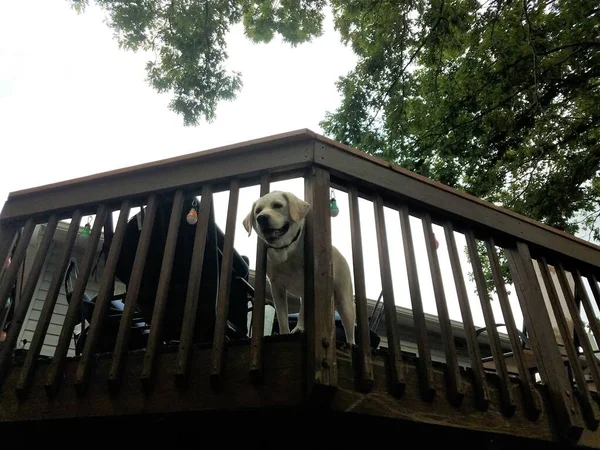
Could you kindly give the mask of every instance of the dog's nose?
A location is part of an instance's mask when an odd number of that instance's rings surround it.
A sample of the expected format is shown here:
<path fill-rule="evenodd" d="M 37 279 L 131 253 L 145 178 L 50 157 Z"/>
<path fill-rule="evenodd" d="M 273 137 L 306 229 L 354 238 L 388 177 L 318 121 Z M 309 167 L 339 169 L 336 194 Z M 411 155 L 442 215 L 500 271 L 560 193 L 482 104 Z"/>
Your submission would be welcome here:
<path fill-rule="evenodd" d="M 266 215 L 265 214 L 257 216 L 257 223 L 262 227 L 267 227 L 269 224 L 269 217 Z"/>

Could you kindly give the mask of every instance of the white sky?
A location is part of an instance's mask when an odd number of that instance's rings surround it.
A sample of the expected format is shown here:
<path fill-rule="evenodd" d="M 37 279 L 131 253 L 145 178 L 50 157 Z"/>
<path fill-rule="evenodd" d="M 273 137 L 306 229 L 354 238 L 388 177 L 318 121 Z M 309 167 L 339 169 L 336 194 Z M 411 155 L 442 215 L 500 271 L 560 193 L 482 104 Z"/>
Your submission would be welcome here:
<path fill-rule="evenodd" d="M 333 83 L 355 66 L 355 55 L 342 45 L 329 17 L 326 22 L 324 36 L 294 49 L 276 40 L 269 45 L 251 43 L 244 37 L 241 25 L 233 29 L 228 40 L 229 68 L 242 72 L 244 85 L 236 100 L 219 106 L 216 120 L 210 124 L 202 123 L 196 128 L 184 128 L 181 117 L 168 110 L 169 94 L 159 95 L 145 81 L 145 63 L 151 56 L 120 50 L 109 29 L 103 22 L 104 13 L 92 4 L 82 16 L 71 9 L 67 0 L 0 0 L 0 187 L 0 209 L 9 192 L 188 153 L 301 128 L 323 133 L 318 124 L 327 111 L 334 111 L 340 99 Z M 396 303 L 410 308 L 398 214 L 386 210 Z M 376 299 L 381 289 L 372 206 L 362 201 L 361 210 L 368 296 Z M 436 314 L 421 223 L 413 218 L 413 230 L 425 312 Z M 240 197 L 235 242 L 237 252 L 249 256 L 254 267 L 256 235 L 248 238 L 240 224 L 259 192 L 257 187 L 243 190 Z M 337 193 L 340 216 L 332 219 L 333 241 L 351 263 L 348 204 L 345 194 Z M 461 320 L 442 230 L 436 230 L 440 246 L 439 252 L 451 319 Z M 481 309 L 472 284 L 466 280 L 476 325 L 484 326 Z M 215 196 L 217 221 L 224 230 L 228 194 Z M 272 186 L 304 196 L 301 179 Z M 522 321 L 513 288 L 509 287 L 518 325 Z M 503 322 L 498 303 L 494 300 L 493 306 L 497 321 Z M 457 235 L 459 249 L 463 248 L 465 239 Z M 466 279 L 466 257 L 461 251 Z"/>

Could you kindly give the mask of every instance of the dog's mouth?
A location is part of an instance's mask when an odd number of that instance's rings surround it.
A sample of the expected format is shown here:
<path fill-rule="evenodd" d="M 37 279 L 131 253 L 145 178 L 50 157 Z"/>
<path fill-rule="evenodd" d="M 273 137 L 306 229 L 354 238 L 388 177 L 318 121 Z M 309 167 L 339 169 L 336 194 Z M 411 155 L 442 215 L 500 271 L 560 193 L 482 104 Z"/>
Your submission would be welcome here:
<path fill-rule="evenodd" d="M 263 233 L 265 237 L 268 241 L 275 241 L 285 235 L 289 229 L 290 225 L 287 222 L 283 227 L 279 228 L 267 228 L 263 230 Z"/>

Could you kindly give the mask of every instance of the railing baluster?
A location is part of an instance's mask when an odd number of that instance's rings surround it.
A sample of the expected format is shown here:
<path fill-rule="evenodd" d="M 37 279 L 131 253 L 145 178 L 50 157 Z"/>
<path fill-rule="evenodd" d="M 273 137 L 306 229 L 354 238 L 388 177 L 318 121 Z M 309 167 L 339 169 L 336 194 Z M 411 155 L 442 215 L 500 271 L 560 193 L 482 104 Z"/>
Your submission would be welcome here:
<path fill-rule="evenodd" d="M 542 408 L 539 394 L 535 391 L 534 384 L 531 374 L 527 368 L 525 362 L 519 334 L 509 300 L 501 270 L 498 256 L 496 252 L 494 238 L 488 237 L 485 242 L 490 263 L 492 274 L 497 291 L 499 303 L 501 308 L 515 360 L 517 365 L 524 402 L 527 413 L 533 419 L 539 416 Z"/>
<path fill-rule="evenodd" d="M 439 318 L 447 368 L 448 382 L 448 394 L 450 402 L 455 405 L 460 404 L 464 396 L 464 390 L 460 373 L 456 348 L 447 305 L 439 262 L 434 240 L 432 222 L 429 214 L 425 214 L 422 219 L 423 229 L 429 264 L 431 270 L 433 287 Z"/>
<path fill-rule="evenodd" d="M 265 314 L 266 277 L 267 255 L 267 251 L 265 243 L 262 239 L 257 239 L 257 255 L 255 275 L 255 285 L 252 315 L 252 325 L 250 355 L 250 372 L 252 379 L 256 382 L 261 382 L 263 375 L 263 342 Z M 270 189 L 269 175 L 268 174 L 261 177 L 260 197 L 266 195 Z"/>
<path fill-rule="evenodd" d="M 390 374 L 391 394 L 398 396 L 403 392 L 405 387 L 404 370 L 397 319 L 394 295 L 390 260 L 385 221 L 383 201 L 381 197 L 377 195 L 374 202 L 375 210 L 375 223 L 377 236 L 379 259 L 383 296 L 384 312 L 385 316 L 387 333 Z"/>
<path fill-rule="evenodd" d="M 18 227 L 14 224 L 6 225 L 8 224 L 0 224 L 0 282 L 1 282 L 6 271 L 5 264 L 12 248 L 17 238 Z"/>
<path fill-rule="evenodd" d="M 36 224 L 33 218 L 29 218 L 26 222 L 20 237 L 10 265 L 4 274 L 0 283 L 0 312 L 4 309 L 8 296 L 17 277 L 18 272 L 25 257 L 28 246 Z M 4 260 L 1 264 L 4 265 Z"/>
<path fill-rule="evenodd" d="M 419 356 L 418 359 L 421 391 L 424 399 L 429 400 L 433 398 L 435 394 L 435 385 L 433 379 L 431 356 L 423 307 L 422 302 L 415 255 L 408 209 L 407 205 L 402 205 L 399 209 L 401 229 L 410 295 L 412 305 L 414 322 Z"/>
<path fill-rule="evenodd" d="M 87 387 L 89 376 L 91 371 L 92 359 L 96 346 L 101 335 L 103 323 L 112 297 L 114 293 L 114 280 L 115 272 L 124 238 L 130 209 L 130 200 L 125 200 L 121 206 L 115 234 L 112 237 L 112 241 L 107 254 L 105 267 L 102 275 L 99 292 L 96 300 L 90 325 L 87 334 L 84 348 L 77 369 L 75 385 L 77 391 L 79 395 L 83 395 Z M 111 228 L 110 224 L 104 228 Z M 110 213 L 107 222 L 111 217 Z"/>
<path fill-rule="evenodd" d="M 489 406 L 489 392 L 483 369 L 482 358 L 470 307 L 466 286 L 464 280 L 453 228 L 451 222 L 447 221 L 443 224 L 453 275 L 454 281 L 466 336 L 466 340 L 471 362 L 471 369 L 473 376 L 476 401 L 478 407 L 485 412 Z"/>
<path fill-rule="evenodd" d="M 589 424 L 595 428 L 598 424 L 598 418 L 593 408 L 589 390 L 581 366 L 576 350 L 573 337 L 570 332 L 562 306 L 559 300 L 555 286 L 553 281 L 545 258 L 542 257 L 538 259 L 538 264 L 554 314 L 567 354 L 579 391 L 579 397 L 584 415 Z"/>
<path fill-rule="evenodd" d="M 575 299 L 569 285 L 564 268 L 560 262 L 555 267 L 559 282 L 561 286 L 566 303 L 573 322 L 575 332 L 579 339 L 579 343 L 583 349 L 584 354 L 590 369 L 591 374 L 596 386 L 597 392 L 600 392 L 600 373 L 598 361 L 594 354 L 592 347 L 582 322 L 580 315 L 579 308 L 576 306 Z"/>
<path fill-rule="evenodd" d="M 600 288 L 598 284 L 598 280 L 594 274 L 590 274 L 588 277 L 588 280 L 593 294 L 596 301 L 597 306 L 600 308 Z"/>
<path fill-rule="evenodd" d="M 476 239 L 472 231 L 468 230 L 465 234 L 469 254 L 479 297 L 486 326 L 486 330 L 489 337 L 491 350 L 500 384 L 500 392 L 503 412 L 507 415 L 512 415 L 516 407 L 510 388 L 510 382 L 504 356 L 495 322 L 494 315 L 492 310 L 482 267 L 478 252 Z"/>
<path fill-rule="evenodd" d="M 96 215 L 81 266 L 81 271 L 76 281 L 59 339 L 52 362 L 48 369 L 48 377 L 45 387 L 47 395 L 50 397 L 54 396 L 59 388 L 63 376 L 63 372 L 72 336 L 73 330 L 79 317 L 79 310 L 83 296 L 93 264 L 94 258 L 102 230 L 107 216 L 108 210 L 104 205 L 100 205 L 97 210 Z"/>
<path fill-rule="evenodd" d="M 36 366 L 36 362 L 42 348 L 46 333 L 50 323 L 59 293 L 63 279 L 70 261 L 71 253 L 77 237 L 82 217 L 81 210 L 76 210 L 73 214 L 71 220 L 63 245 L 62 251 L 40 314 L 35 331 L 22 368 L 16 388 L 17 395 L 22 399 L 29 390 Z"/>
<path fill-rule="evenodd" d="M 142 373 L 140 378 L 143 386 L 148 391 L 151 389 L 154 378 L 156 362 L 156 357 L 161 339 L 163 323 L 169 289 L 179 230 L 183 210 L 184 194 L 183 190 L 179 189 L 175 193 L 164 250 L 157 290 L 157 294 L 153 312 L 148 340 L 144 358 Z"/>
<path fill-rule="evenodd" d="M 58 218 L 55 213 L 49 218 L 42 241 L 38 249 L 20 300 L 16 307 L 6 340 L 3 344 L 0 354 L 0 382 L 2 381 L 9 366 L 10 359 L 13 353 L 16 343 L 27 313 L 36 286 L 41 272 L 45 262 L 47 254 L 53 239 L 56 228 L 58 224 Z"/>
<path fill-rule="evenodd" d="M 229 309 L 234 251 L 234 243 L 240 183 L 238 179 L 234 179 L 230 184 L 229 199 L 225 233 L 223 248 L 223 255 L 219 280 L 217 308 L 215 328 L 213 345 L 211 379 L 213 386 L 218 386 L 221 380 L 221 376 L 223 371 L 226 347 L 225 342 Z"/>
<path fill-rule="evenodd" d="M 196 321 L 199 293 L 203 267 L 205 251 L 209 225 L 211 218 L 212 200 L 212 187 L 208 184 L 203 186 L 201 193 L 201 200 L 199 205 L 195 236 L 186 296 L 186 301 L 178 351 L 176 361 L 175 374 L 176 382 L 181 386 L 186 385 L 189 373 L 189 363 Z"/>
<path fill-rule="evenodd" d="M 310 400 L 329 402 L 337 389 L 338 381 L 334 312 L 331 223 L 329 202 L 330 176 L 327 170 L 313 166 L 305 179 L 305 200 L 312 205 L 305 220 L 305 266 L 304 295 L 302 299 L 304 305 L 306 342 L 307 346 L 307 392 Z"/>
<path fill-rule="evenodd" d="M 362 239 L 359 208 L 358 197 L 358 190 L 352 185 L 349 189 L 349 196 L 351 236 L 354 280 L 355 288 L 355 294 L 356 312 L 358 332 L 358 348 L 360 372 L 359 386 L 363 392 L 367 392 L 371 390 L 374 380 L 371 352 L 369 324 L 367 306 L 366 287 L 364 271 L 364 260 L 362 246 Z"/>
<path fill-rule="evenodd" d="M 584 285 L 580 271 L 578 269 L 574 269 L 573 275 L 575 282 L 575 288 L 579 298 L 580 298 L 589 321 L 589 326 L 591 330 L 597 345 L 600 349 L 600 328 L 597 317 L 596 317 L 589 297 Z"/>
<path fill-rule="evenodd" d="M 567 376 L 547 308 L 533 266 L 528 246 L 522 242 L 517 242 L 516 248 L 506 248 L 505 252 L 509 265 L 517 296 L 520 302 L 532 349 L 542 379 L 546 384 L 561 433 L 567 439 L 577 439 L 583 430 L 582 418 L 575 404 L 570 383 Z"/>
<path fill-rule="evenodd" d="M 107 381 L 108 386 L 111 391 L 116 392 L 120 387 L 124 370 L 126 356 L 132 321 L 134 315 L 149 248 L 158 204 L 156 194 L 151 194 L 148 200 L 146 209 L 143 220 L 131 274 L 124 303 L 125 304 L 119 327 L 112 359 L 111 367 Z M 142 206 L 140 212 L 145 210 Z"/>

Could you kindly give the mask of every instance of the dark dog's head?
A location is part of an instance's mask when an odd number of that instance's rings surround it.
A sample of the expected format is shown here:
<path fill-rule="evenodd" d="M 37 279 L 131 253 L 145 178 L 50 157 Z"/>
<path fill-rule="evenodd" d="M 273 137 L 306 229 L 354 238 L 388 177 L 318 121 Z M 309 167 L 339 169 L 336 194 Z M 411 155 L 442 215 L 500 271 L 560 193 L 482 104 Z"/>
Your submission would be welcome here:
<path fill-rule="evenodd" d="M 291 192 L 273 191 L 262 197 L 253 203 L 251 210 L 244 220 L 242 224 L 250 237 L 253 228 L 256 231 L 257 235 L 268 244 L 275 247 L 282 247 L 290 244 L 296 236 L 302 225 L 304 219 L 310 208 L 310 204 L 300 199 Z"/>

